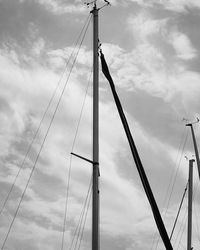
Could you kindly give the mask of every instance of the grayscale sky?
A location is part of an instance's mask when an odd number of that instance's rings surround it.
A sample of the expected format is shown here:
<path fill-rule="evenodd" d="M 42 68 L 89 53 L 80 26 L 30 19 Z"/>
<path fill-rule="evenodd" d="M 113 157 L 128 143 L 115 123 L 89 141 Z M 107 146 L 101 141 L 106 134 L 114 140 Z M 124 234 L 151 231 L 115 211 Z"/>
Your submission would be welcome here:
<path fill-rule="evenodd" d="M 76 41 L 92 9 L 87 7 L 82 0 L 0 0 L 0 207 L 0 247 L 5 243 L 3 249 L 18 250 L 57 250 L 61 248 L 69 168 L 71 168 L 63 249 L 69 249 L 75 233 L 75 229 L 89 188 L 92 168 L 90 164 L 74 157 L 70 157 L 71 151 L 91 159 L 92 145 L 92 88 L 91 77 L 92 55 L 92 20 L 89 26 L 69 79 L 67 80 L 74 58 L 67 63 L 71 54 L 77 51 Z M 99 10 L 99 38 L 107 61 L 128 120 L 132 133 L 167 229 L 170 234 L 177 211 L 188 177 L 188 162 L 185 157 L 192 158 L 194 153 L 189 129 L 185 125 L 183 118 L 193 121 L 199 116 L 200 106 L 200 42 L 200 0 L 112 0 L 111 5 Z M 101 250 L 130 250 L 165 249 L 159 238 L 151 210 L 144 192 L 107 82 L 100 71 L 100 239 Z M 187 199 L 185 199 L 182 212 L 172 239 L 173 249 L 186 249 L 186 219 Z M 194 174 L 195 181 L 193 245 L 194 249 L 199 249 L 200 224 L 199 185 L 195 163 Z M 81 243 L 81 250 L 91 249 L 91 205 L 90 203 Z M 199 124 L 194 125 L 198 146 L 200 137 Z M 14 182 L 14 186 L 5 205 L 5 200 Z M 51 125 L 51 119 L 59 101 L 59 105 Z M 98 6 L 102 6 L 105 2 L 98 0 Z M 6 241 L 5 241 L 11 222 L 12 225 Z M 50 125 L 45 142 L 44 138 Z M 64 92 L 60 103 L 59 97 Z M 48 105 L 53 96 L 52 102 Z"/>

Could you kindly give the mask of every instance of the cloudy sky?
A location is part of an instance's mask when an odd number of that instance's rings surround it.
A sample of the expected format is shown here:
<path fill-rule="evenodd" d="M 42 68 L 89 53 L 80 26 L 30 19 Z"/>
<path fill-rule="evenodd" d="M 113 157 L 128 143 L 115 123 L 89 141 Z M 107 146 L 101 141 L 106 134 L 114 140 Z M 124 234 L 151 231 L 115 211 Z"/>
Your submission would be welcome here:
<path fill-rule="evenodd" d="M 0 244 L 5 249 L 55 250 L 62 249 L 62 236 L 69 171 L 71 168 L 63 249 L 79 249 L 79 240 L 74 248 L 70 248 L 90 184 L 91 174 L 91 164 L 70 156 L 71 151 L 91 159 L 92 145 L 92 88 L 91 77 L 92 55 L 92 23 L 90 19 L 90 9 L 85 6 L 83 0 L 0 0 L 0 171 Z M 129 122 L 132 133 L 167 229 L 170 235 L 180 201 L 186 185 L 188 176 L 188 162 L 185 157 L 192 158 L 194 153 L 189 129 L 185 125 L 183 118 L 193 121 L 199 116 L 200 104 L 199 100 L 200 92 L 200 35 L 199 31 L 200 19 L 200 0 L 111 0 L 112 6 L 100 9 L 100 31 L 99 38 L 118 92 Z M 107 82 L 100 71 L 100 214 L 101 250 L 129 250 L 164 249 L 156 228 L 150 208 L 143 189 Z M 200 240 L 199 185 L 195 163 L 194 166 L 195 191 L 193 212 L 193 249 L 199 249 Z M 173 249 L 186 249 L 187 194 L 182 212 L 172 239 Z M 88 210 L 80 250 L 91 249 L 91 203 Z M 89 25 L 81 47 L 79 47 L 83 32 L 78 40 L 79 34 L 89 19 Z M 199 124 L 194 125 L 198 146 L 200 137 Z M 97 5 L 101 6 L 105 3 L 99 0 Z M 8 196 L 14 182 L 13 190 Z"/>

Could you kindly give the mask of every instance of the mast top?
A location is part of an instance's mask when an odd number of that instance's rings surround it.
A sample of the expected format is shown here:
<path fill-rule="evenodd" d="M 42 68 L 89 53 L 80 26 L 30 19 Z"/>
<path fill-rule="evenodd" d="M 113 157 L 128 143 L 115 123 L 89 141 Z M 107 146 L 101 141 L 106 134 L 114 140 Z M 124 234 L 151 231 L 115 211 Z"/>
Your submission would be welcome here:
<path fill-rule="evenodd" d="M 196 117 L 196 121 L 192 122 L 186 124 L 186 126 L 192 126 L 194 124 L 199 123 L 199 121 L 200 121 L 198 117 Z M 186 121 L 189 121 L 185 119 L 183 119 Z"/>
<path fill-rule="evenodd" d="M 89 2 L 85 2 L 83 3 L 87 5 L 88 8 L 90 5 L 94 5 L 92 6 L 96 7 L 96 4 L 97 0 L 94 0 Z"/>
<path fill-rule="evenodd" d="M 87 5 L 88 9 L 90 5 L 93 5 L 93 10 L 96 9 L 97 9 L 97 2 L 99 0 L 94 0 L 92 1 L 84 2 L 85 5 Z M 111 5 L 109 1 L 107 0 L 102 0 L 106 3 L 104 5 L 99 8 L 98 9 L 99 10 L 105 7 L 106 6 Z"/>

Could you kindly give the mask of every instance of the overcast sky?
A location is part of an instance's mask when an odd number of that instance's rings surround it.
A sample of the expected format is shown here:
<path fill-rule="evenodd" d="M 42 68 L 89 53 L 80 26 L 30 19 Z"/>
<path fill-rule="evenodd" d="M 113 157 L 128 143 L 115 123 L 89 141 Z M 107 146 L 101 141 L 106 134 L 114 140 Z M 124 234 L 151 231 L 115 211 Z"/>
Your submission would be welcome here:
<path fill-rule="evenodd" d="M 0 217 L 0 245 L 2 246 L 32 169 L 34 171 L 3 249 L 18 250 L 54 250 L 61 249 L 62 235 L 70 158 L 72 147 L 74 152 L 91 159 L 92 145 L 92 86 L 91 81 L 92 51 L 92 21 L 89 27 L 39 158 L 37 156 L 70 70 L 73 60 L 68 64 L 67 71 L 63 74 L 68 58 L 75 48 L 76 40 L 88 17 L 91 8 L 87 8 L 83 0 L 0 0 L 0 165 L 0 203 L 2 207 L 16 176 L 20 172 L 8 201 Z M 111 0 L 112 6 L 101 9 L 99 15 L 100 32 L 99 37 L 107 61 L 123 106 L 129 122 L 132 133 L 157 202 L 162 213 L 167 230 L 170 235 L 180 201 L 186 185 L 188 176 L 188 162 L 185 157 L 191 158 L 194 153 L 190 132 L 182 118 L 194 121 L 199 116 L 200 104 L 200 42 L 200 0 Z M 131 250 L 164 249 L 162 242 L 157 240 L 158 234 L 150 207 L 144 192 L 107 82 L 100 71 L 100 218 L 101 250 Z M 89 186 L 91 175 L 91 165 L 79 159 L 72 157 L 64 249 L 69 249 Z M 195 182 L 193 243 L 194 249 L 199 249 L 200 242 L 199 187 L 196 168 L 194 163 L 194 175 Z M 173 249 L 186 249 L 186 219 L 187 199 L 185 199 L 182 214 L 172 239 Z M 91 249 L 91 203 L 90 205 L 81 246 L 82 250 Z M 42 123 L 23 165 L 22 162 L 45 113 Z M 199 124 L 194 125 L 198 146 L 200 137 Z M 56 88 L 56 92 L 49 108 L 45 114 L 48 104 Z M 101 6 L 105 3 L 99 0 L 97 5 Z M 78 122 L 79 128 L 76 134 Z"/>

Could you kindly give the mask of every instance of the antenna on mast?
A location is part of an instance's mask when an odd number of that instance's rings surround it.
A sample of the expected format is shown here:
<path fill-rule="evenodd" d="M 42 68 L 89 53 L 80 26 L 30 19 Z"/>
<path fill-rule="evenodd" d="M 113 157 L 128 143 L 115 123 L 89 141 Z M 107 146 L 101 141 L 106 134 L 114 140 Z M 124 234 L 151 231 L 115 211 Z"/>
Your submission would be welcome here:
<path fill-rule="evenodd" d="M 87 5 L 88 9 L 90 5 L 96 6 L 96 4 L 97 0 L 93 0 L 95 1 L 85 2 L 83 3 L 86 5 Z M 102 0 L 106 3 L 97 10 L 99 10 L 105 7 L 110 5 L 111 7 L 111 3 L 109 1 L 105 0 Z"/>
<path fill-rule="evenodd" d="M 100 6 L 99 10 L 107 6 L 111 6 L 111 3 L 109 1 L 105 0 L 104 0 L 105 4 L 101 7 Z"/>
<path fill-rule="evenodd" d="M 86 4 L 89 9 L 89 6 L 93 4 L 96 5 L 97 0 L 93 0 L 95 1 L 85 2 L 84 1 L 85 6 Z"/>
<path fill-rule="evenodd" d="M 196 117 L 196 121 L 191 122 L 186 124 L 186 126 L 190 126 L 194 124 L 199 123 L 199 121 L 200 121 L 198 117 Z M 183 120 L 188 122 L 190 120 L 183 118 Z"/>

